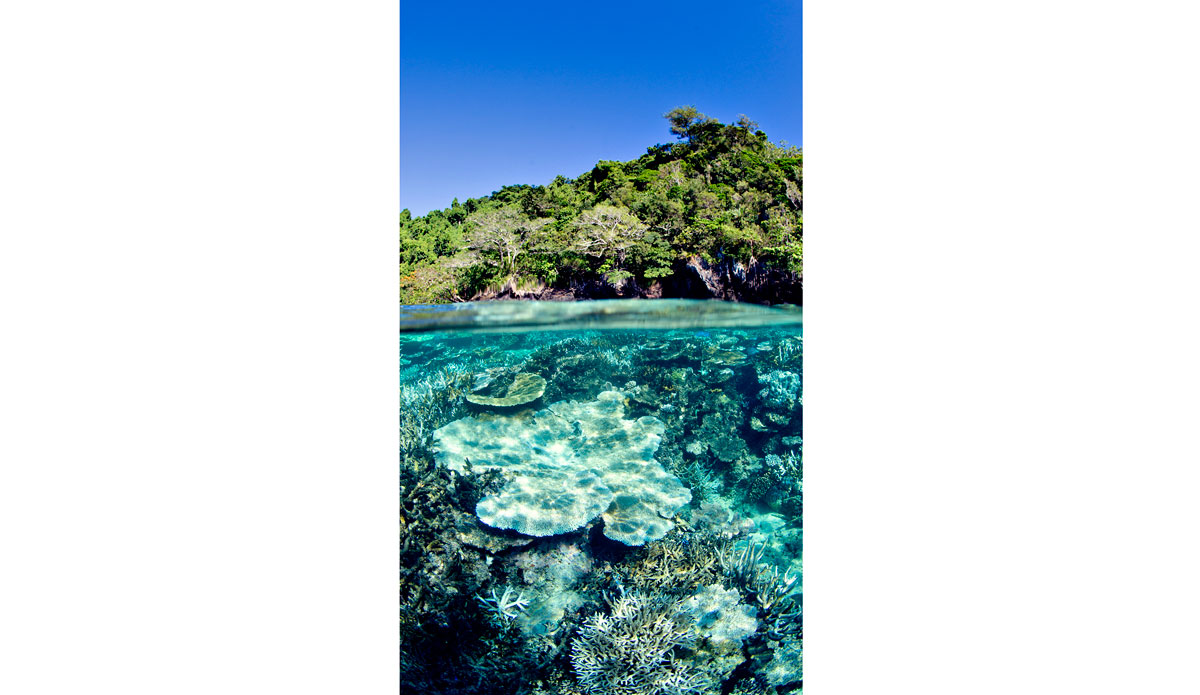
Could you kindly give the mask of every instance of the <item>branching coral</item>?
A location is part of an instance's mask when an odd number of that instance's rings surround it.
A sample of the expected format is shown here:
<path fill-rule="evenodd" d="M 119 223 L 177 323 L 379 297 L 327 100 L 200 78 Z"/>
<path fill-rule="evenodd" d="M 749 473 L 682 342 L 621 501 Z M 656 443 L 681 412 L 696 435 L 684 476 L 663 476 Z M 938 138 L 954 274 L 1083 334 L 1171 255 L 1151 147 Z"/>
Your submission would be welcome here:
<path fill-rule="evenodd" d="M 760 562 L 766 547 L 765 543 L 756 546 L 751 542 L 740 552 L 729 550 L 722 558 L 722 565 L 727 575 L 737 583 L 763 610 L 768 611 L 790 600 L 790 595 L 799 580 L 789 572 L 781 575 L 776 567 Z"/>
<path fill-rule="evenodd" d="M 611 615 L 598 614 L 588 619 L 578 633 L 571 650 L 571 661 L 578 680 L 589 695 L 683 695 L 689 693 L 702 693 L 705 679 L 685 662 L 675 658 L 675 648 L 693 645 L 694 636 L 688 615 L 680 611 L 679 603 L 628 595 L 613 601 Z"/>
<path fill-rule="evenodd" d="M 622 582 L 629 587 L 645 591 L 655 591 L 674 594 L 682 594 L 694 591 L 696 587 L 716 581 L 721 575 L 720 557 L 731 541 L 720 533 L 707 532 L 699 533 L 680 533 L 670 535 L 659 542 L 648 545 L 644 551 L 637 556 L 628 560 L 618 571 Z"/>
<path fill-rule="evenodd" d="M 476 596 L 477 600 L 494 615 L 506 621 L 517 617 L 530 604 L 526 598 L 523 591 L 517 596 L 513 596 L 513 589 L 506 586 L 501 596 L 497 596 L 494 586 L 489 597 Z"/>
<path fill-rule="evenodd" d="M 452 419 L 461 405 L 464 393 L 471 379 L 469 372 L 457 368 L 442 370 L 420 381 L 401 384 L 399 391 L 400 403 L 400 421 L 399 425 L 401 458 L 418 455 L 424 451 L 434 430 Z"/>
<path fill-rule="evenodd" d="M 777 568 L 761 562 L 766 543 L 756 546 L 752 542 L 739 552 L 728 552 L 722 556 L 722 564 L 726 574 L 751 602 L 757 605 L 761 631 L 756 636 L 757 642 L 750 645 L 752 651 L 764 652 L 766 640 L 794 639 L 798 645 L 802 635 L 802 618 L 799 594 L 793 590 L 797 588 L 799 577 L 786 573 L 780 574 Z"/>
<path fill-rule="evenodd" d="M 471 597 L 492 581 L 485 553 L 462 542 L 458 528 L 477 523 L 471 514 L 461 512 L 495 483 L 495 474 L 458 476 L 422 457 L 410 461 L 400 469 L 399 554 L 399 596 L 400 692 L 426 692 L 447 695 L 509 695 L 519 681 L 542 667 L 522 642 L 503 638 L 504 631 L 518 629 L 508 621 L 484 621 L 485 610 Z M 485 657 L 497 663 L 482 663 Z"/>
<path fill-rule="evenodd" d="M 705 502 L 713 499 L 719 495 L 724 486 L 723 480 L 698 461 L 694 460 L 687 464 L 676 467 L 674 471 L 684 485 L 692 491 L 694 501 Z"/>

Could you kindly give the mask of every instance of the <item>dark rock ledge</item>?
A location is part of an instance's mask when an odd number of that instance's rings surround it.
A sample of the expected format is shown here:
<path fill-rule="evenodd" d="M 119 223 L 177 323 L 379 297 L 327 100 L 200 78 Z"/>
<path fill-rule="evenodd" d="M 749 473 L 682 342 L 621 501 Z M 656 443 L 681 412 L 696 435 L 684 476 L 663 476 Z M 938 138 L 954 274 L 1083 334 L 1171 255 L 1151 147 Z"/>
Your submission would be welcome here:
<path fill-rule="evenodd" d="M 786 303 L 802 305 L 802 275 L 755 261 L 747 263 L 727 260 L 711 264 L 698 257 L 675 262 L 672 274 L 644 286 L 631 279 L 617 285 L 599 279 L 576 283 L 568 287 L 547 287 L 530 290 L 520 290 L 510 284 L 499 291 L 492 290 L 474 295 L 470 300 L 506 300 L 574 301 L 596 299 L 643 298 L 714 299 L 761 304 L 777 304 Z"/>

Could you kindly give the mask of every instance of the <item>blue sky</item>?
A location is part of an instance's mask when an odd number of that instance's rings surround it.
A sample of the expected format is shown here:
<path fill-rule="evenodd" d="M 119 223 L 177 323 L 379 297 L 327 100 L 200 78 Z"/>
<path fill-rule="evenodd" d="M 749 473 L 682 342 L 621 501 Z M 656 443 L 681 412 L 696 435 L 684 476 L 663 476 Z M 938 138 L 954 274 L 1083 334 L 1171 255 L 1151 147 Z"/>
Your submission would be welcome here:
<path fill-rule="evenodd" d="M 531 2 L 512 3 L 478 2 L 437 3 L 420 0 L 400 1 L 400 203 L 417 215 L 472 197 L 484 196 L 508 184 L 545 184 L 559 174 L 574 178 L 601 160 L 635 159 L 653 144 L 674 141 L 662 114 L 676 106 L 692 104 L 708 115 L 729 123 L 745 112 L 774 140 L 802 145 L 801 3 L 781 0 L 670 2 L 612 0 L 602 3 Z"/>

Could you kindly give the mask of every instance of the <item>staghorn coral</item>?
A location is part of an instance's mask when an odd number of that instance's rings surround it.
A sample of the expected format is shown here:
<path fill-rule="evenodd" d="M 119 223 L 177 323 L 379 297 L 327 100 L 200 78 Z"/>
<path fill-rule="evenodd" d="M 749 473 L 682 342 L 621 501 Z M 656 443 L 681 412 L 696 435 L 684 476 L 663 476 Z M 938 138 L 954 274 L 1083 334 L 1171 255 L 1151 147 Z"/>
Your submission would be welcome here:
<path fill-rule="evenodd" d="M 615 572 L 620 585 L 646 592 L 651 591 L 675 595 L 685 595 L 692 592 L 699 586 L 717 581 L 721 577 L 722 567 L 720 559 L 732 541 L 720 533 L 708 532 L 697 533 L 680 531 L 646 547 L 627 559 Z"/>
<path fill-rule="evenodd" d="M 730 550 L 721 558 L 726 575 L 744 596 L 746 601 L 758 607 L 759 630 L 747 641 L 747 651 L 759 670 L 776 679 L 772 684 L 779 685 L 790 682 L 792 675 L 799 679 L 799 658 L 802 636 L 801 596 L 797 591 L 799 577 L 788 573 L 780 574 L 777 568 L 761 562 L 766 543 L 756 546 L 752 542 L 739 552 Z"/>
<path fill-rule="evenodd" d="M 782 607 L 790 607 L 793 601 L 792 590 L 797 587 L 798 577 L 792 576 L 789 571 L 781 574 L 777 567 L 761 562 L 766 546 L 765 542 L 756 546 L 751 541 L 739 552 L 731 547 L 721 558 L 721 563 L 726 575 L 730 578 L 756 603 L 766 612 Z"/>
<path fill-rule="evenodd" d="M 512 695 L 527 675 L 544 671 L 547 656 L 512 636 L 520 634 L 519 628 L 508 621 L 487 620 L 487 609 L 472 597 L 485 592 L 492 581 L 487 554 L 461 541 L 460 528 L 479 525 L 474 516 L 461 511 L 495 486 L 497 474 L 457 475 L 420 457 L 400 467 L 400 530 L 399 598 L 400 692 L 426 692 L 447 695 Z"/>
<path fill-rule="evenodd" d="M 640 545 L 663 537 L 673 526 L 671 516 L 691 499 L 691 492 L 653 458 L 663 434 L 663 423 L 649 415 L 633 420 L 624 420 L 624 394 L 606 390 L 593 402 L 559 401 L 527 418 L 513 417 L 463 418 L 434 431 L 434 454 L 440 464 L 456 471 L 500 469 L 512 479 L 498 492 L 483 498 L 475 509 L 480 519 L 489 525 L 534 536 L 551 536 L 579 528 L 597 516 L 604 516 L 604 535 L 627 545 Z"/>
<path fill-rule="evenodd" d="M 434 429 L 453 419 L 461 407 L 464 392 L 470 380 L 470 374 L 459 368 L 447 368 L 421 380 L 402 384 L 399 389 L 400 405 L 400 420 L 399 425 L 401 458 L 416 456 L 424 452 L 430 436 Z"/>
<path fill-rule="evenodd" d="M 714 499 L 719 496 L 724 486 L 722 478 L 714 474 L 698 461 L 694 460 L 687 464 L 675 467 L 673 470 L 685 486 L 692 490 L 694 502 L 704 503 Z"/>
<path fill-rule="evenodd" d="M 497 618 L 508 621 L 518 617 L 529 605 L 529 600 L 526 599 L 523 591 L 518 595 L 514 597 L 512 587 L 505 587 L 502 595 L 497 596 L 495 587 L 492 587 L 489 597 L 476 596 L 477 600 Z"/>
<path fill-rule="evenodd" d="M 580 684 L 588 695 L 679 695 L 704 692 L 705 680 L 684 661 L 675 658 L 675 648 L 691 646 L 695 640 L 688 614 L 680 611 L 678 602 L 627 595 L 612 602 L 612 615 L 596 614 L 584 623 L 571 647 L 571 663 Z"/>

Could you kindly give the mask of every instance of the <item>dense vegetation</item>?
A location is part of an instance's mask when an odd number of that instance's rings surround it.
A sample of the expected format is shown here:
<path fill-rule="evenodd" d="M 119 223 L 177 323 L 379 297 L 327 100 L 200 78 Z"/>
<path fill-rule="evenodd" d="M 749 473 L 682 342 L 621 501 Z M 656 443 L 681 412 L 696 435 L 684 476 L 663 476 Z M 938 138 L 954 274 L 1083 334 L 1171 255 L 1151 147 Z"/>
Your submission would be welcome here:
<path fill-rule="evenodd" d="M 481 293 L 549 287 L 572 287 L 586 282 L 645 287 L 675 272 L 686 259 L 697 257 L 710 264 L 724 261 L 759 262 L 800 275 L 802 268 L 802 155 L 799 148 L 772 144 L 755 123 L 743 116 L 733 125 L 722 124 L 690 107 L 679 107 L 665 115 L 678 142 L 650 147 L 643 156 L 628 162 L 600 161 L 593 169 L 571 180 L 560 176 L 545 186 L 511 185 L 491 194 L 413 218 L 407 209 L 401 213 L 399 229 L 400 302 L 404 303 L 443 302 L 468 299 Z"/>

